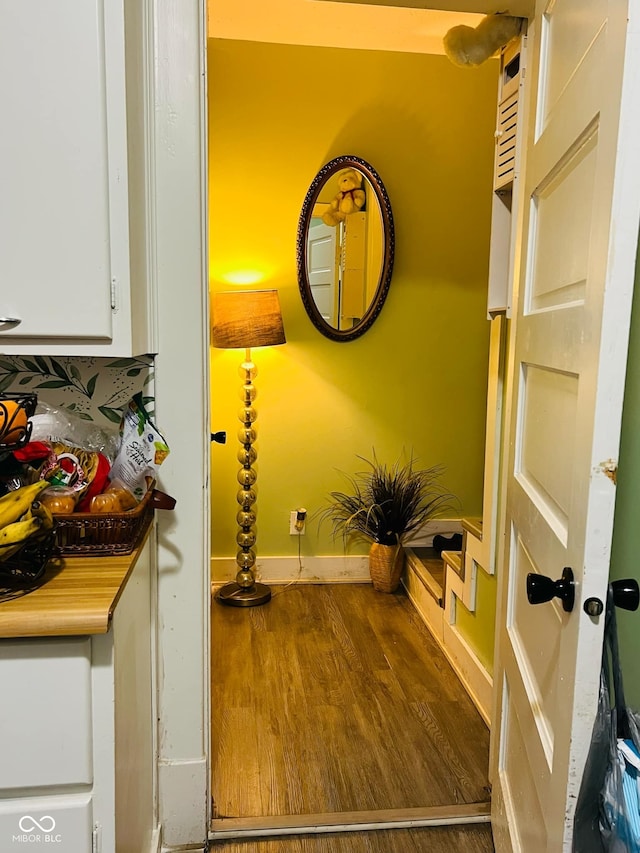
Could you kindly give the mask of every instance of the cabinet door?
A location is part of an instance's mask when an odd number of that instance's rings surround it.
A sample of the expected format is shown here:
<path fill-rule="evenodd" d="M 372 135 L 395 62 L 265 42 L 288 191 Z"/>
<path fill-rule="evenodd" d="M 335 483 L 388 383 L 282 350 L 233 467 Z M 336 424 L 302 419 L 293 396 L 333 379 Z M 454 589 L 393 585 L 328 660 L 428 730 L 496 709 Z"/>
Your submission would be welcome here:
<path fill-rule="evenodd" d="M 87 793 L 53 794 L 38 792 L 38 796 L 24 796 L 21 791 L 21 796 L 0 800 L 0 848 L 3 852 L 16 851 L 23 853 L 42 853 L 49 850 L 61 853 L 86 853 L 97 848 L 92 843 L 93 834 L 92 805 L 91 796 Z"/>
<path fill-rule="evenodd" d="M 47 786 L 92 784 L 92 750 L 90 644 L 87 638 L 53 639 L 0 640 L 0 669 L 2 688 L 2 699 L 0 703 L 0 732 L 4 734 L 0 764 L 0 800 L 9 790 L 36 788 Z"/>
<path fill-rule="evenodd" d="M 0 97 L 2 104 L 2 131 L 0 141 L 0 317 L 18 322 L 0 322 L 0 343 L 30 339 L 111 341 L 112 335 L 112 285 L 120 291 L 119 300 L 128 301 L 128 215 L 123 3 L 111 0 L 0 0 Z"/>

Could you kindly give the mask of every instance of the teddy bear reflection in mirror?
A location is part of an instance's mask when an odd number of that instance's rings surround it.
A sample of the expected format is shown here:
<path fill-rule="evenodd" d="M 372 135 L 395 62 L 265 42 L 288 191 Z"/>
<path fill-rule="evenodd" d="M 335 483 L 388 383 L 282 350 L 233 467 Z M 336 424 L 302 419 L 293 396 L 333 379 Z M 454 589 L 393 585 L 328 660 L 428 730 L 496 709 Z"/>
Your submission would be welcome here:
<path fill-rule="evenodd" d="M 326 225 L 335 226 L 346 219 L 346 216 L 362 209 L 365 202 L 365 192 L 362 188 L 363 180 L 363 175 L 354 168 L 350 167 L 339 172 L 337 176 L 339 191 L 330 204 L 328 209 L 322 216 L 322 220 Z"/>

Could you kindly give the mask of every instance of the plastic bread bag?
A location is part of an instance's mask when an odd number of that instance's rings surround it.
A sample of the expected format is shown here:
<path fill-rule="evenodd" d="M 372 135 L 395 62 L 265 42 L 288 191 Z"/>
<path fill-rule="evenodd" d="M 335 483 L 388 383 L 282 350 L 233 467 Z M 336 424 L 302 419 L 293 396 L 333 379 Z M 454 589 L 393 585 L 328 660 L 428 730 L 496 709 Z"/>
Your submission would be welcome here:
<path fill-rule="evenodd" d="M 120 426 L 121 440 L 120 447 L 112 466 L 109 479 L 113 488 L 125 488 L 138 502 L 143 498 L 149 487 L 150 482 L 156 479 L 158 469 L 169 453 L 169 448 L 164 438 L 152 421 L 144 406 L 142 394 L 138 393 L 130 400 L 124 411 Z"/>
<path fill-rule="evenodd" d="M 40 400 L 37 405 L 36 412 L 31 419 L 32 426 L 31 441 L 52 442 L 60 442 L 90 451 L 103 453 L 110 462 L 115 458 L 120 442 L 120 435 L 115 426 L 99 425 L 82 417 L 76 412 L 62 407 L 56 408 Z"/>

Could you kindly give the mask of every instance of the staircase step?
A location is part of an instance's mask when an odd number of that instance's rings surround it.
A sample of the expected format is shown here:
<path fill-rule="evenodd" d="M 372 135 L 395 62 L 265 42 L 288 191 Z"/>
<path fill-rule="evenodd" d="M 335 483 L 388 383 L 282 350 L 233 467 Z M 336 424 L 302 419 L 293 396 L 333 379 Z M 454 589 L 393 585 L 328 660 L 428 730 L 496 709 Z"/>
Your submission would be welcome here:
<path fill-rule="evenodd" d="M 483 523 L 482 518 L 462 518 L 461 523 L 464 531 L 466 531 L 470 533 L 479 540 L 482 541 L 483 535 Z"/>
<path fill-rule="evenodd" d="M 443 593 L 445 568 L 443 561 L 438 556 L 435 550 L 430 547 L 411 546 L 406 548 L 406 560 L 427 590 L 441 607 L 445 606 Z"/>
<path fill-rule="evenodd" d="M 446 566 L 450 566 L 463 581 L 465 575 L 463 553 L 462 551 L 443 551 L 441 556 Z"/>

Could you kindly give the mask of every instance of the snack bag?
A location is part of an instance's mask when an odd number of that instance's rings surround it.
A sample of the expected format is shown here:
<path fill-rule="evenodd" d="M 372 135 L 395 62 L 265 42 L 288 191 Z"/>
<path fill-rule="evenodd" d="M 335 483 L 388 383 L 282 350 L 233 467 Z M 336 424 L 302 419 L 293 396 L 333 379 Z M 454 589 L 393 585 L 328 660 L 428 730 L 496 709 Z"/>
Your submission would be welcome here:
<path fill-rule="evenodd" d="M 120 426 L 121 444 L 111 469 L 109 478 L 112 486 L 126 488 L 139 502 L 147 491 L 149 480 L 156 478 L 157 470 L 169 453 L 169 448 L 165 440 L 151 420 L 143 405 L 142 394 L 138 393 L 130 400 L 124 412 Z"/>

